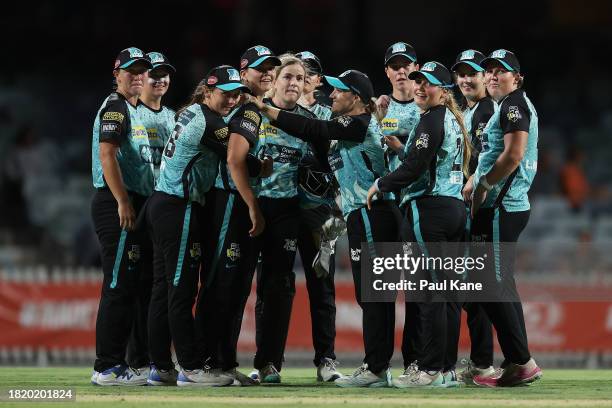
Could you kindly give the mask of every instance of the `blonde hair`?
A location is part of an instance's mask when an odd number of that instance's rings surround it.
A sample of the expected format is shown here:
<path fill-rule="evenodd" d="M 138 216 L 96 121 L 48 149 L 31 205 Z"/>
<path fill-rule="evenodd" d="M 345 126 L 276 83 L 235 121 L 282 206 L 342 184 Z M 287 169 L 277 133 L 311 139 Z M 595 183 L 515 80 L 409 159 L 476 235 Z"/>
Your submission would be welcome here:
<path fill-rule="evenodd" d="M 470 138 L 465 126 L 463 115 L 454 97 L 451 89 L 446 88 L 442 88 L 443 92 L 443 98 L 444 106 L 453 114 L 459 125 L 463 138 L 463 161 L 462 170 L 465 177 L 469 179 L 469 165 L 472 149 Z"/>
<path fill-rule="evenodd" d="M 303 61 L 292 53 L 284 53 L 278 57 L 282 64 L 276 67 L 275 68 L 274 84 L 279 76 L 283 69 L 289 66 L 294 65 L 298 65 L 302 67 L 304 71 L 304 75 L 306 75 L 307 70 L 305 65 Z M 275 86 L 273 85 L 271 89 L 266 93 L 265 97 L 272 98 L 275 94 Z"/>
<path fill-rule="evenodd" d="M 203 103 L 206 95 L 210 93 L 214 90 L 214 86 L 207 86 L 204 78 L 196 87 L 191 96 L 189 100 L 186 104 L 182 105 L 175 115 L 175 119 L 177 119 L 183 111 L 187 109 L 190 106 L 196 103 Z"/>

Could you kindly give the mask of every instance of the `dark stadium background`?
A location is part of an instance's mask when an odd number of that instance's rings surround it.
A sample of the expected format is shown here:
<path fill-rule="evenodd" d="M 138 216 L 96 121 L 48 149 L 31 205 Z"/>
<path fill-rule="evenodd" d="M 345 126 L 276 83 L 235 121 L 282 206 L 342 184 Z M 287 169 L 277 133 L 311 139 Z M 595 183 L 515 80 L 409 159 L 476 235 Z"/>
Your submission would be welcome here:
<path fill-rule="evenodd" d="M 612 3 L 604 0 L 568 0 L 485 2 L 326 0 L 273 1 L 217 0 L 187 2 L 4 2 L 0 12 L 0 180 L 0 272 L 17 276 L 42 268 L 52 274 L 60 267 L 98 266 L 97 243 L 89 218 L 89 203 L 93 189 L 91 185 L 91 132 L 95 113 L 111 88 L 113 63 L 119 50 L 131 46 L 164 53 L 178 69 L 164 103 L 175 109 L 185 103 L 193 89 L 211 67 L 222 64 L 238 65 L 241 53 L 251 45 L 264 44 L 276 52 L 310 50 L 321 58 L 325 73 L 335 75 L 349 68 L 361 69 L 373 79 L 377 95 L 391 91 L 382 66 L 385 49 L 397 40 L 411 43 L 416 49 L 420 63 L 435 59 L 450 67 L 459 51 L 472 47 L 487 53 L 502 47 L 516 52 L 525 75 L 525 90 L 537 109 L 540 121 L 539 170 L 530 194 L 534 208 L 522 241 L 536 245 L 541 255 L 566 253 L 563 246 L 577 242 L 607 245 L 612 241 L 612 88 L 610 48 L 612 41 Z M 339 261 L 340 274 L 349 267 L 345 255 Z M 574 271 L 567 267 L 560 272 L 570 276 Z"/>

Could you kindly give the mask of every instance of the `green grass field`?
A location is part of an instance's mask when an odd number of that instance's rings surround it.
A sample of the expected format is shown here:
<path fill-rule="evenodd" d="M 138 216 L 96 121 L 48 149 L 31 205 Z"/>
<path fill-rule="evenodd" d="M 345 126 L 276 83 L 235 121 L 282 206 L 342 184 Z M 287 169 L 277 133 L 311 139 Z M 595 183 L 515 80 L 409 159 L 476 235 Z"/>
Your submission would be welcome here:
<path fill-rule="evenodd" d="M 89 378 L 92 371 L 88 368 L 22 368 L 0 367 L 1 407 L 31 407 L 51 406 L 56 407 L 142 407 L 207 407 L 270 406 L 274 407 L 297 406 L 304 408 L 313 407 L 406 407 L 441 407 L 445 406 L 462 407 L 473 406 L 494 407 L 513 406 L 548 407 L 579 407 L 612 406 L 612 370 L 545 370 L 543 380 L 530 386 L 508 389 L 487 389 L 472 387 L 445 389 L 400 390 L 396 389 L 342 389 L 330 384 L 315 383 L 314 369 L 286 369 L 282 372 L 283 384 L 252 387 L 195 388 L 157 387 L 97 387 L 90 385 Z M 77 402 L 58 403 L 54 402 L 7 402 L 6 397 L 8 388 L 63 388 L 72 387 L 76 392 Z M 394 370 L 394 375 L 399 375 L 399 370 Z M 345 368 L 344 373 L 351 371 Z"/>

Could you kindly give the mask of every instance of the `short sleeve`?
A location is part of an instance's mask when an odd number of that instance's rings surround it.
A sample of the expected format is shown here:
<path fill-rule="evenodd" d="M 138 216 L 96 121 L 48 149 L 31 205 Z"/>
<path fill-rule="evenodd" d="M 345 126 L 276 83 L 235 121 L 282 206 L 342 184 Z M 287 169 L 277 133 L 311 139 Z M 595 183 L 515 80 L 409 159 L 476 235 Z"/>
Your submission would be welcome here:
<path fill-rule="evenodd" d="M 100 128 L 99 141 L 120 144 L 128 136 L 129 128 L 129 114 L 127 109 L 126 102 L 120 99 L 116 99 L 114 100 L 109 100 L 106 105 L 100 113 Z"/>
<path fill-rule="evenodd" d="M 247 103 L 241 107 L 231 119 L 228 127 L 230 133 L 236 133 L 242 135 L 249 143 L 251 147 L 255 145 L 259 136 L 259 129 L 261 122 L 261 115 L 256 105 L 252 103 Z"/>
<path fill-rule="evenodd" d="M 530 118 L 531 114 L 526 102 L 522 94 L 513 94 L 503 102 L 500 108 L 500 126 L 504 134 L 519 131 L 529 132 Z"/>

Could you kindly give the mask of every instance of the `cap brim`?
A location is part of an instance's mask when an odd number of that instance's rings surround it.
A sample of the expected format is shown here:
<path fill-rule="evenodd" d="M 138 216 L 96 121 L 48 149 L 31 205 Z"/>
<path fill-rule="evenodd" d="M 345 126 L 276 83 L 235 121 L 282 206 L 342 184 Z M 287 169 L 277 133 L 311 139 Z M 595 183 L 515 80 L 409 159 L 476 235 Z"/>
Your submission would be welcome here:
<path fill-rule="evenodd" d="M 345 84 L 338 78 L 329 76 L 324 76 L 324 78 L 328 83 L 331 86 L 338 89 L 346 91 L 351 91 L 351 88 L 349 87 Z"/>
<path fill-rule="evenodd" d="M 413 57 L 405 53 L 399 53 L 391 55 L 389 58 L 388 57 L 385 61 L 385 65 L 387 65 L 389 61 L 396 57 L 403 57 L 407 59 L 412 62 L 416 62 L 416 58 Z"/>
<path fill-rule="evenodd" d="M 475 70 L 475 71 L 480 72 L 484 71 L 484 68 L 481 66 L 471 61 L 460 61 L 456 63 L 451 67 L 451 71 L 455 71 L 458 66 L 462 64 L 465 64 L 469 66 Z"/>
<path fill-rule="evenodd" d="M 263 56 L 259 58 L 247 66 L 250 68 L 253 68 L 258 66 L 268 59 L 272 59 L 273 60 L 275 64 L 273 64 L 277 66 L 281 65 L 281 62 L 279 58 L 275 56 L 269 55 L 265 56 Z"/>
<path fill-rule="evenodd" d="M 166 63 L 162 63 L 158 64 L 153 64 L 152 70 L 162 67 L 166 67 L 167 68 L 173 73 L 177 72 L 176 71 L 175 67 L 170 64 Z"/>
<path fill-rule="evenodd" d="M 499 63 L 506 69 L 509 71 L 515 71 L 515 69 L 513 68 L 504 61 L 500 59 L 488 57 L 482 60 L 480 65 L 485 68 L 487 64 L 493 61 L 495 61 Z"/>
<path fill-rule="evenodd" d="M 137 58 L 132 60 L 131 60 L 116 68 L 120 69 L 124 69 L 127 68 L 132 65 L 138 62 L 142 62 L 146 64 L 150 70 L 153 66 L 153 65 L 148 59 L 144 58 Z"/>
<path fill-rule="evenodd" d="M 240 90 L 244 92 L 250 93 L 250 89 L 246 86 L 241 83 L 234 82 L 230 82 L 230 83 L 215 85 L 215 87 L 220 89 L 224 91 L 227 91 Z"/>
<path fill-rule="evenodd" d="M 431 74 L 427 72 L 419 71 L 412 71 L 408 76 L 409 79 L 413 80 L 420 76 L 424 77 L 427 81 L 434 85 L 441 86 L 443 86 L 443 83 L 439 81 L 436 77 Z"/>

